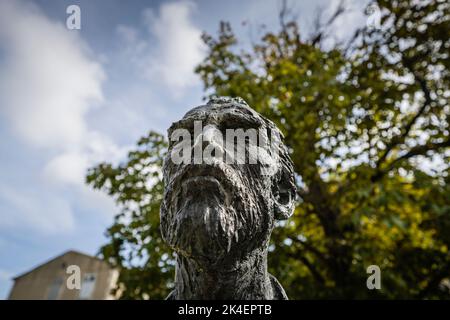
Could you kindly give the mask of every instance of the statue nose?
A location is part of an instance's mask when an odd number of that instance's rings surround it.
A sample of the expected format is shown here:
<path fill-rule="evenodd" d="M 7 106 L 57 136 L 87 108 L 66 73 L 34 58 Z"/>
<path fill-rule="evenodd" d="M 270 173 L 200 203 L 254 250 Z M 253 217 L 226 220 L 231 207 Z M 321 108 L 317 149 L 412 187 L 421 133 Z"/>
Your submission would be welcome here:
<path fill-rule="evenodd" d="M 208 125 L 208 126 L 204 128 L 203 132 L 201 133 L 195 138 L 194 147 L 200 145 L 201 143 L 201 147 L 204 148 L 208 145 L 212 143 L 216 144 L 220 144 L 224 140 L 220 131 L 217 127 L 212 125 Z"/>
<path fill-rule="evenodd" d="M 206 154 L 202 154 L 202 162 L 206 160 L 206 164 L 210 160 L 214 159 L 216 160 L 220 159 L 223 160 L 224 151 L 225 153 L 223 142 L 224 144 L 224 139 L 221 132 L 217 126 L 211 125 L 207 125 L 199 135 L 195 138 L 193 146 L 194 152 L 194 158 L 196 150 L 202 152 L 206 150 Z M 197 161 L 194 159 L 194 163 Z M 206 148 L 209 147 L 208 151 Z"/>

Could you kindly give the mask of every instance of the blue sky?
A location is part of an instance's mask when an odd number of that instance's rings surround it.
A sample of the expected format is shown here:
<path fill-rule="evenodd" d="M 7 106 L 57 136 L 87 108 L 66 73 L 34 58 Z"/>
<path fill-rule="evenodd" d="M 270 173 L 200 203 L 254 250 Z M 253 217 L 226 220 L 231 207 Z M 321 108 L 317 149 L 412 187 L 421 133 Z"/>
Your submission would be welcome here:
<path fill-rule="evenodd" d="M 105 241 L 104 231 L 112 222 L 117 209 L 108 197 L 85 186 L 84 179 L 86 169 L 101 161 L 120 162 L 140 136 L 152 129 L 164 133 L 169 125 L 183 115 L 186 111 L 202 102 L 203 92 L 201 82 L 192 70 L 205 57 L 205 49 L 200 39 L 201 31 L 215 34 L 220 20 L 230 21 L 239 38 L 247 42 L 258 39 L 257 25 L 265 24 L 270 31 L 278 28 L 277 14 L 280 4 L 280 0 L 182 1 L 122 1 L 116 0 L 76 1 L 38 0 L 32 1 L 0 0 L 0 298 L 6 298 L 12 283 L 11 278 L 71 248 L 93 255 Z M 298 16 L 298 21 L 304 33 L 310 32 L 313 18 L 318 7 L 325 13 L 332 11 L 339 1 L 333 0 L 293 1 L 289 3 Z M 361 9 L 366 1 L 347 1 L 352 10 L 335 23 L 334 32 L 338 38 L 346 38 L 359 25 L 365 22 Z M 65 25 L 67 16 L 66 7 L 75 3 L 81 7 L 81 30 L 68 30 Z"/>

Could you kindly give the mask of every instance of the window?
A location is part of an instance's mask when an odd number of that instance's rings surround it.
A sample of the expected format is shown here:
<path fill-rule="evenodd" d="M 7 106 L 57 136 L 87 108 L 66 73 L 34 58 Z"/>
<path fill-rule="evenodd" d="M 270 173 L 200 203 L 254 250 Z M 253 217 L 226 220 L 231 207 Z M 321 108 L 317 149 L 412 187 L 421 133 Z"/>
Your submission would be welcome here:
<path fill-rule="evenodd" d="M 80 292 L 79 299 L 90 299 L 92 296 L 95 287 L 96 275 L 95 273 L 86 273 L 83 278 L 83 282 L 82 283 Z"/>
<path fill-rule="evenodd" d="M 51 285 L 48 293 L 48 297 L 46 297 L 50 300 L 54 300 L 58 299 L 63 282 L 63 279 L 61 278 L 56 278 Z"/>

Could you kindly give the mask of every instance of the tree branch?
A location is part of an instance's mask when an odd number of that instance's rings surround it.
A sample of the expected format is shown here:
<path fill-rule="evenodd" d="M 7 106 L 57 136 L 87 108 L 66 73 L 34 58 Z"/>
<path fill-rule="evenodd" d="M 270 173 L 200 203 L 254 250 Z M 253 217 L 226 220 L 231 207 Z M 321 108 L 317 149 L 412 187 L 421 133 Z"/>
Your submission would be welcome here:
<path fill-rule="evenodd" d="M 296 260 L 300 260 L 308 269 L 316 280 L 322 285 L 326 284 L 325 283 L 325 280 L 323 276 L 322 276 L 311 262 L 305 257 L 300 255 L 301 256 L 297 256 L 291 253 L 288 253 L 288 256 L 293 259 Z"/>
<path fill-rule="evenodd" d="M 434 274 L 428 282 L 425 288 L 421 290 L 418 294 L 418 298 L 421 299 L 426 298 L 426 296 L 436 289 L 442 280 L 449 275 L 450 269 L 450 261 L 448 261 L 438 272 Z"/>
<path fill-rule="evenodd" d="M 325 34 L 326 30 L 323 29 L 323 26 L 328 27 L 340 16 L 346 11 L 345 2 L 345 0 L 341 0 L 338 5 L 338 6 L 332 15 L 324 25 L 322 22 L 322 16 L 320 12 L 318 14 L 314 23 L 317 30 L 316 34 L 312 37 L 311 42 L 313 46 L 319 43 L 323 38 Z"/>
<path fill-rule="evenodd" d="M 309 243 L 302 241 L 297 238 L 290 238 L 292 241 L 300 245 L 304 248 L 312 253 L 318 257 L 323 262 L 327 263 L 327 257 L 321 252 L 316 248 L 314 247 Z"/>
<path fill-rule="evenodd" d="M 379 180 L 387 173 L 394 168 L 397 163 L 404 160 L 411 158 L 418 155 L 423 155 L 430 151 L 436 151 L 446 147 L 450 147 L 450 140 L 447 140 L 440 143 L 429 144 L 421 145 L 411 148 L 408 152 L 392 161 L 387 168 L 383 170 L 379 170 L 372 178 L 372 182 L 375 182 Z"/>
<path fill-rule="evenodd" d="M 425 101 L 414 117 L 408 122 L 404 128 L 403 132 L 398 136 L 394 137 L 391 141 L 386 147 L 386 148 L 383 154 L 379 159 L 376 166 L 378 170 L 379 169 L 384 161 L 385 161 L 387 157 L 394 147 L 395 147 L 404 141 L 410 132 L 413 126 L 416 122 L 419 117 L 423 114 L 429 104 L 431 100 L 429 98 L 429 91 L 428 94 L 428 99 L 426 95 L 426 97 Z"/>
<path fill-rule="evenodd" d="M 283 32 L 286 32 L 286 23 L 285 19 L 288 12 L 287 3 L 287 1 L 286 0 L 282 0 L 281 4 L 281 8 L 279 14 L 279 20 L 281 28 Z"/>
<path fill-rule="evenodd" d="M 432 100 L 430 91 L 426 84 L 426 80 L 421 77 L 413 71 L 413 67 L 411 62 L 405 58 L 403 59 L 403 63 L 408 70 L 414 75 L 415 80 L 419 85 L 424 95 L 425 100 L 420 108 L 416 114 L 410 120 L 405 126 L 403 132 L 399 135 L 393 138 L 389 144 L 388 143 L 382 155 L 378 160 L 376 164 L 376 170 L 372 178 L 372 182 L 380 179 L 387 171 L 380 168 L 387 158 L 390 153 L 395 147 L 404 142 L 414 125 L 417 121 L 423 114 L 430 105 Z M 398 160 L 394 160 L 395 163 Z"/>

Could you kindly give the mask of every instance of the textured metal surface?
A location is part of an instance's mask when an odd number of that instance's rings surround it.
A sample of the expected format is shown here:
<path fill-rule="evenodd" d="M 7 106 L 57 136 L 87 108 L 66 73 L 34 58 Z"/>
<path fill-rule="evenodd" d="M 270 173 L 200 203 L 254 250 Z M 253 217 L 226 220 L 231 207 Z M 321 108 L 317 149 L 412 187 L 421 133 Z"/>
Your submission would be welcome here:
<path fill-rule="evenodd" d="M 218 160 L 208 164 L 174 164 L 169 153 L 174 146 L 172 141 L 164 166 L 165 195 L 161 208 L 161 229 L 164 240 L 177 252 L 177 259 L 175 287 L 167 299 L 288 299 L 281 285 L 267 270 L 267 253 L 269 240 L 276 219 L 287 219 L 294 210 L 296 192 L 293 167 L 285 146 L 281 143 L 276 146 L 278 159 L 263 159 L 262 163 L 254 164 L 236 164 Z M 205 105 L 193 109 L 186 114 L 181 121 L 174 123 L 169 130 L 169 136 L 177 127 L 192 130 L 193 121 L 202 121 L 203 125 L 211 125 L 223 131 L 229 128 L 246 128 L 253 127 L 282 135 L 275 125 L 253 110 L 240 98 L 219 97 L 211 100 Z M 264 169 L 269 165 L 275 168 L 272 174 L 267 175 Z M 272 157 L 270 153 L 264 153 L 264 157 Z"/>

